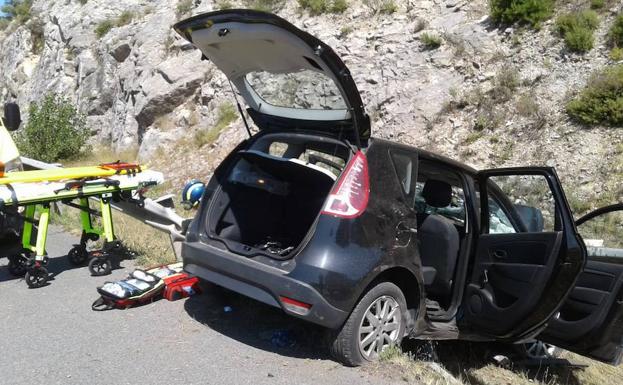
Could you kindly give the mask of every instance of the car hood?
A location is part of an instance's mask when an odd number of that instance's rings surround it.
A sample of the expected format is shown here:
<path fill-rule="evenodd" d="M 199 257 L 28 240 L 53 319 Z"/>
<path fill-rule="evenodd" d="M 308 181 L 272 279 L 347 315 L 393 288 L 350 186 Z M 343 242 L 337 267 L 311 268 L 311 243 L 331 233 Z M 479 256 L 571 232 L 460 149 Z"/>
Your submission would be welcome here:
<path fill-rule="evenodd" d="M 276 129 L 309 130 L 330 132 L 360 144 L 370 138 L 370 121 L 364 109 L 360 94 L 348 69 L 339 57 L 331 48 L 315 37 L 299 29 L 276 15 L 252 10 L 225 10 L 198 15 L 175 24 L 173 29 L 203 52 L 203 58 L 211 60 L 236 87 L 249 107 L 248 112 L 258 127 L 265 130 Z"/>

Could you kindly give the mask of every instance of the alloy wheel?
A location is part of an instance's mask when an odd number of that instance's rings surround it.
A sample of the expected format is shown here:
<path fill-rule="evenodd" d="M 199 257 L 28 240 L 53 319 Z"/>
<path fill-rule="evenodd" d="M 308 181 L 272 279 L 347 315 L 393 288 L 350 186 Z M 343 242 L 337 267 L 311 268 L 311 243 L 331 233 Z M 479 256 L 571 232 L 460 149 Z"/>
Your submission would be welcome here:
<path fill-rule="evenodd" d="M 556 355 L 557 348 L 554 345 L 543 342 L 543 341 L 536 340 L 529 342 L 523 344 L 523 348 L 525 352 L 526 357 L 531 359 L 540 360 L 554 358 Z"/>
<path fill-rule="evenodd" d="M 398 303 L 395 299 L 389 296 L 383 296 L 378 298 L 368 307 L 360 324 L 358 332 L 360 353 L 368 360 L 372 360 L 378 357 L 381 352 L 388 347 L 394 345 L 399 339 L 399 333 L 401 328 L 402 316 L 402 312 Z"/>

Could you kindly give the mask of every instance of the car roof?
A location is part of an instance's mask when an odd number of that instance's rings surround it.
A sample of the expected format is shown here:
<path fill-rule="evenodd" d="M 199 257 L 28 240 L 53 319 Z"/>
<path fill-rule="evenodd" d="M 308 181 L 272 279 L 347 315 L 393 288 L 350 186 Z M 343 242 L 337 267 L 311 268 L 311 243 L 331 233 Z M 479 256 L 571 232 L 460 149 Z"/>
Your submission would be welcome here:
<path fill-rule="evenodd" d="M 474 168 L 465 164 L 442 155 L 419 148 L 395 142 L 383 139 L 372 137 L 370 140 L 375 143 L 379 143 L 388 147 L 400 149 L 410 152 L 417 152 L 419 157 L 425 159 L 441 163 L 452 168 L 458 169 L 466 174 L 473 175 L 479 172 Z"/>

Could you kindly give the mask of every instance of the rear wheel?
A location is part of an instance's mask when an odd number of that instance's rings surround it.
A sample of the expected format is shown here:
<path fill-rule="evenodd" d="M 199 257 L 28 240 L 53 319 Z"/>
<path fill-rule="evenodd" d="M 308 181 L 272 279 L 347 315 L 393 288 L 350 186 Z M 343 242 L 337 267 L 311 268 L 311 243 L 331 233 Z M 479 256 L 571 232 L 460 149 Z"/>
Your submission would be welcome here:
<path fill-rule="evenodd" d="M 9 257 L 9 261 L 8 268 L 10 274 L 16 277 L 22 277 L 26 274 L 28 267 L 28 258 L 25 253 L 21 253 L 16 255 Z"/>
<path fill-rule="evenodd" d="M 378 359 L 381 352 L 391 346 L 399 345 L 402 340 L 405 330 L 407 309 L 404 294 L 397 286 L 389 282 L 383 282 L 372 288 L 359 302 L 341 329 L 332 338 L 330 349 L 333 357 L 346 365 L 357 366 Z"/>

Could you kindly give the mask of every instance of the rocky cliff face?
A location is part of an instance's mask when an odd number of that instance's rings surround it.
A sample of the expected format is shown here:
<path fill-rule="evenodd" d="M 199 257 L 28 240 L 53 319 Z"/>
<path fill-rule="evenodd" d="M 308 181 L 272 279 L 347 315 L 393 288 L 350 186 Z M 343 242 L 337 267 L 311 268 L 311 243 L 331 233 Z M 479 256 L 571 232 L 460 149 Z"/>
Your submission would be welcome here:
<path fill-rule="evenodd" d="M 400 7 L 392 14 L 375 13 L 367 1 L 351 0 L 345 13 L 310 16 L 296 1 L 274 2 L 277 13 L 331 45 L 351 69 L 373 121 L 373 135 L 427 148 L 481 167 L 505 165 L 556 165 L 568 190 L 582 199 L 621 198 L 621 182 L 612 179 L 612 170 L 623 166 L 620 129 L 598 127 L 587 129 L 570 121 L 563 110 L 567 99 L 583 86 L 593 71 L 610 63 L 604 35 L 615 14 L 623 10 L 623 4 L 603 12 L 596 47 L 585 56 L 570 54 L 554 31 L 551 20 L 539 31 L 494 28 L 489 21 L 486 0 L 462 1 L 437 0 L 395 1 Z M 15 99 L 24 107 L 51 92 L 70 97 L 87 116 L 96 142 L 121 150 L 138 147 L 140 158 L 152 161 L 166 170 L 183 169 L 180 179 L 189 176 L 204 178 L 214 162 L 245 135 L 241 120 L 230 123 L 216 142 L 189 151 L 188 144 L 196 141 L 197 133 L 218 125 L 220 107 L 233 101 L 227 80 L 208 62 L 200 61 L 200 53 L 174 33 L 170 26 L 184 16 L 178 0 L 130 0 L 119 2 L 100 0 L 34 0 L 31 21 L 4 34 L 0 48 L 0 99 Z M 219 8 L 224 2 L 192 1 L 192 14 Z M 104 21 L 113 21 L 109 32 L 99 36 L 94 31 Z M 434 35 L 442 39 L 438 49 L 426 38 Z M 231 1 L 236 6 L 248 6 L 251 1 Z"/>

